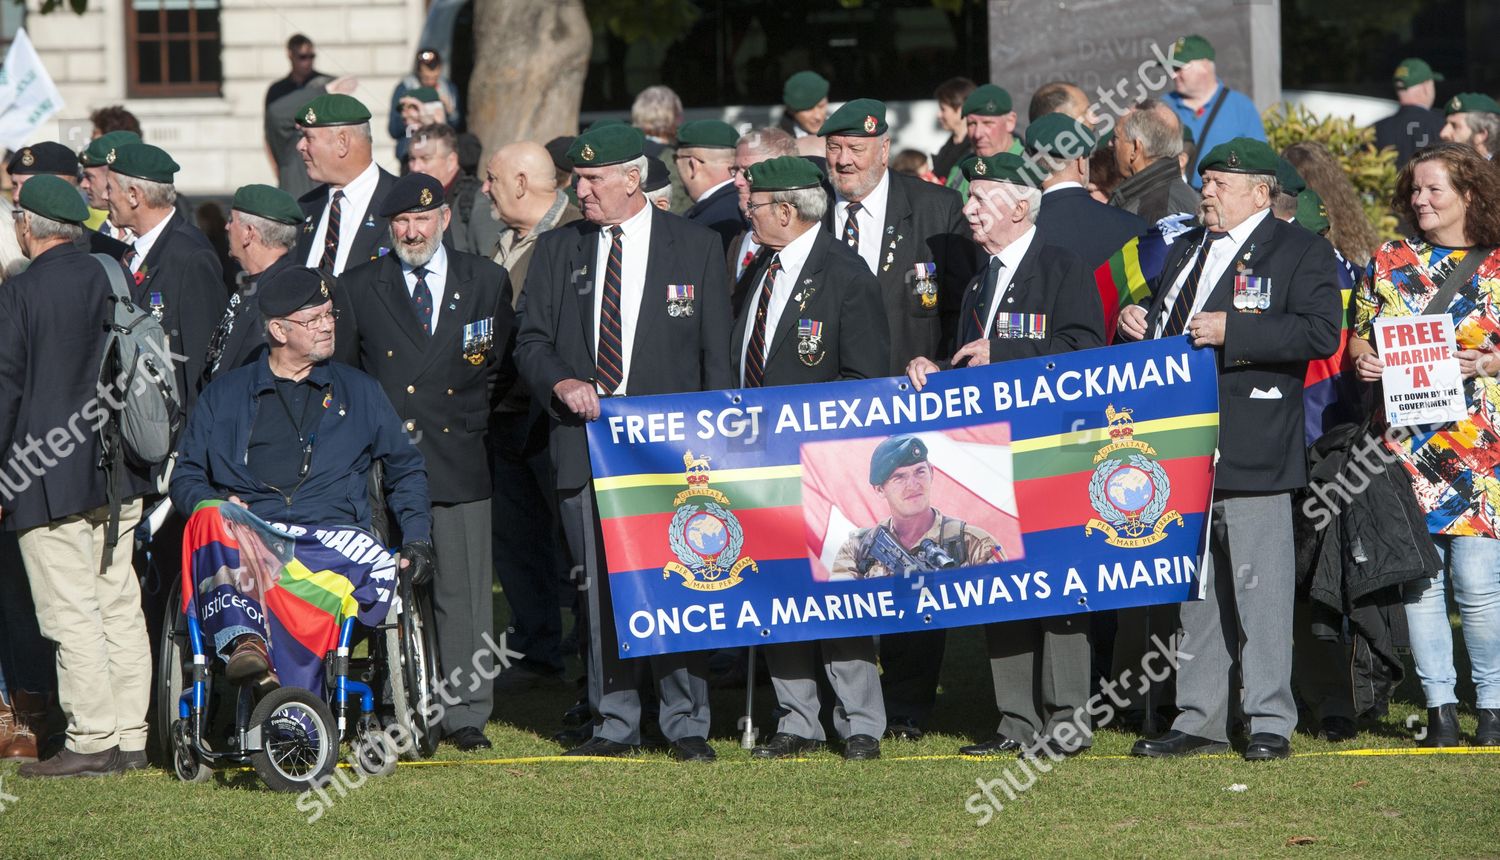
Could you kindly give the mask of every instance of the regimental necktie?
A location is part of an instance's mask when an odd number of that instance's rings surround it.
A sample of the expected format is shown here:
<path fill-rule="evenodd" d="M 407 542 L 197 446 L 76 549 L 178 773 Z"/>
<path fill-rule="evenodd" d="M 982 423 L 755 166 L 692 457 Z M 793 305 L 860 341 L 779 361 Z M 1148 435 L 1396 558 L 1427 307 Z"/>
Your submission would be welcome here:
<path fill-rule="evenodd" d="M 758 297 L 750 341 L 747 346 L 744 370 L 744 387 L 761 387 L 764 381 L 765 369 L 764 365 L 767 343 L 767 317 L 777 274 L 782 270 L 778 254 L 773 256 L 767 268 Z"/>
<path fill-rule="evenodd" d="M 1167 323 L 1161 332 L 1161 337 L 1173 337 L 1183 334 L 1187 322 L 1191 315 L 1196 299 L 1200 281 L 1212 243 L 1219 238 L 1228 234 L 1207 232 L 1194 264 L 1172 306 Z"/>
<path fill-rule="evenodd" d="M 611 243 L 603 286 L 596 354 L 596 382 L 604 394 L 614 394 L 624 381 L 622 316 L 620 308 L 622 301 L 622 284 L 623 230 L 619 225 L 610 228 Z"/>
<path fill-rule="evenodd" d="M 862 207 L 860 203 L 849 203 L 846 207 L 846 222 L 844 232 L 844 239 L 850 248 L 858 254 L 859 248 L 859 230 L 857 213 Z"/>
<path fill-rule="evenodd" d="M 334 192 L 328 213 L 323 254 L 319 268 L 331 274 L 333 274 L 338 255 L 341 217 L 341 205 L 344 198 L 344 192 L 340 190 Z"/>
<path fill-rule="evenodd" d="M 998 257 L 990 257 L 979 297 L 969 318 L 964 320 L 964 334 L 962 346 L 982 337 L 989 314 L 989 310 L 997 298 L 996 294 L 999 272 L 1003 265 Z"/>
<path fill-rule="evenodd" d="M 121 260 L 126 267 L 134 271 L 134 262 L 138 255 L 136 250 L 133 244 L 122 253 Z"/>
<path fill-rule="evenodd" d="M 425 280 L 428 271 L 423 267 L 418 267 L 413 270 L 415 282 L 411 297 L 412 303 L 425 335 L 431 336 L 432 332 L 433 296 Z"/>

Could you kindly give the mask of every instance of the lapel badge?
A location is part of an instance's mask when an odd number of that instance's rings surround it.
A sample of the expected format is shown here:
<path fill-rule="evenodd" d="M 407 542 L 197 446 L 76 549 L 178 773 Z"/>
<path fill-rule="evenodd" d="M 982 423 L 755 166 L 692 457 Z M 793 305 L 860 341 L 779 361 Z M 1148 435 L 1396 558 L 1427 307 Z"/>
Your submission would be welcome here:
<path fill-rule="evenodd" d="M 310 233 L 314 230 L 314 225 L 311 216 L 308 216 L 304 222 L 304 233 Z"/>
<path fill-rule="evenodd" d="M 693 313 L 693 302 L 695 291 L 695 285 L 689 284 L 667 284 L 667 296 L 668 314 L 672 317 L 691 317 Z"/>
<path fill-rule="evenodd" d="M 812 367 L 818 365 L 827 356 L 822 344 L 823 325 L 821 321 L 809 319 L 798 319 L 798 358 L 805 366 Z"/>

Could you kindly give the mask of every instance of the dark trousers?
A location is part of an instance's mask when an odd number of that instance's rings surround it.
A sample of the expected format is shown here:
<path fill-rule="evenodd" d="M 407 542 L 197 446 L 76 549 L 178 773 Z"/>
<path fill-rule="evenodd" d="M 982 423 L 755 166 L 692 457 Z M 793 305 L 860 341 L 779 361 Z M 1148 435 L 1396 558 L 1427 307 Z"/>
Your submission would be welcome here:
<path fill-rule="evenodd" d="M 518 662 L 541 673 L 560 673 L 563 669 L 561 649 L 562 627 L 558 585 L 562 568 L 554 510 L 556 501 L 551 467 L 545 445 L 545 422 L 531 420 L 526 413 L 508 413 L 497 417 L 492 436 L 493 487 L 492 508 L 494 569 L 512 613 L 507 648 L 525 655 Z"/>
<path fill-rule="evenodd" d="M 882 689 L 887 713 L 891 723 L 909 722 L 920 727 L 927 721 L 934 706 L 946 644 L 946 629 L 935 629 L 882 635 L 879 641 Z"/>
<path fill-rule="evenodd" d="M 9 700 L 9 691 L 16 690 L 38 693 L 49 693 L 57 690 L 55 646 L 41 635 L 28 581 L 15 532 L 0 532 L 0 689 Z"/>
<path fill-rule="evenodd" d="M 438 564 L 432 582 L 432 600 L 442 678 L 450 679 L 446 691 L 460 701 L 447 705 L 441 728 L 447 735 L 461 728 L 483 729 L 491 714 L 493 703 L 492 679 L 499 667 L 494 666 L 493 633 L 492 554 L 490 544 L 491 515 L 489 499 L 455 504 L 432 505 L 432 536 Z"/>
<path fill-rule="evenodd" d="M 707 673 L 707 652 L 678 653 L 642 658 L 624 659 L 620 658 L 606 564 L 602 554 L 602 540 L 590 488 L 561 492 L 559 505 L 564 531 L 574 557 L 583 560 L 588 643 L 588 698 L 594 717 L 594 736 L 632 745 L 640 744 L 643 706 L 640 688 L 648 669 L 654 675 L 659 702 L 659 724 L 666 739 L 674 741 L 687 737 L 707 737 L 710 728 Z"/>

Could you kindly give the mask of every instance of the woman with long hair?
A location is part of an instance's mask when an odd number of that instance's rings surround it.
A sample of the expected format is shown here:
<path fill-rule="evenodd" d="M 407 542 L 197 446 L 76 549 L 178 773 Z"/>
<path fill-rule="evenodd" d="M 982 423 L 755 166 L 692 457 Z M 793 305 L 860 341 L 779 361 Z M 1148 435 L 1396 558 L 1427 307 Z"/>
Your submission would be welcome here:
<path fill-rule="evenodd" d="M 1500 746 L 1500 531 L 1500 357 L 1500 173 L 1468 146 L 1445 143 L 1419 150 L 1401 171 L 1393 204 L 1398 214 L 1415 227 L 1415 237 L 1386 243 L 1376 253 L 1356 295 L 1355 329 L 1349 347 L 1361 380 L 1379 382 L 1385 365 L 1372 342 L 1374 319 L 1422 315 L 1449 276 L 1463 277 L 1448 302 L 1431 312 L 1451 316 L 1467 406 L 1467 417 L 1447 424 L 1414 427 L 1399 441 L 1389 434 L 1386 443 L 1404 463 L 1443 563 L 1434 576 L 1408 585 L 1404 598 L 1414 660 L 1428 706 L 1429 720 L 1424 746 L 1453 746 L 1459 742 L 1453 638 L 1446 602 L 1450 589 L 1458 606 L 1477 695 L 1479 745 Z M 1484 255 L 1475 270 L 1473 255 Z"/>
<path fill-rule="evenodd" d="M 1321 142 L 1305 141 L 1288 146 L 1281 155 L 1293 164 L 1308 186 L 1318 193 L 1324 203 L 1330 226 L 1327 237 L 1342 257 L 1358 269 L 1363 270 L 1380 244 L 1380 236 L 1365 215 L 1357 192 L 1340 163 Z"/>

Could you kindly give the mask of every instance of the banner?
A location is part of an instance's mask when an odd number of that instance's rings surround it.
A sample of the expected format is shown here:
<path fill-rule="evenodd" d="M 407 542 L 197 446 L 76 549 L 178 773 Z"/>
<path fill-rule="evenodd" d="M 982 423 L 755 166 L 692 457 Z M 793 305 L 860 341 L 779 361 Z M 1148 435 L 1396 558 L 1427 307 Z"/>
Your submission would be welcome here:
<path fill-rule="evenodd" d="M 59 91 L 45 69 L 24 28 L 17 31 L 0 68 L 0 145 L 11 150 L 18 149 L 30 140 L 38 126 L 64 108 L 64 103 Z"/>
<path fill-rule="evenodd" d="M 184 613 L 196 613 L 205 635 L 205 650 L 222 652 L 231 639 L 248 632 L 266 640 L 272 664 L 282 684 L 321 692 L 324 678 L 323 657 L 337 646 L 339 627 L 345 618 L 356 617 L 368 627 L 384 622 L 395 586 L 396 559 L 371 533 L 353 526 L 270 525 L 239 505 L 215 501 L 200 504 L 186 523 L 183 543 L 182 596 Z"/>
<path fill-rule="evenodd" d="M 1180 601 L 1196 595 L 1196 571 L 1204 539 L 1218 429 L 1215 355 L 1175 338 L 933 374 L 919 393 L 903 378 L 602 400 L 600 418 L 587 426 L 596 497 L 621 656 L 909 631 Z"/>

